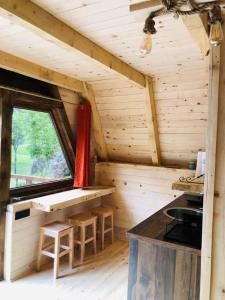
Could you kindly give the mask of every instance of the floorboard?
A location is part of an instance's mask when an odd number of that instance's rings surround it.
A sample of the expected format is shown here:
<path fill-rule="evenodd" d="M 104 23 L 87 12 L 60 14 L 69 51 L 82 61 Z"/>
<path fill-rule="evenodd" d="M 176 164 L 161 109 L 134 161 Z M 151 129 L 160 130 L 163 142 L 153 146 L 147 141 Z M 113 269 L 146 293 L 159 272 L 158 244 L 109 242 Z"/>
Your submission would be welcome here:
<path fill-rule="evenodd" d="M 127 296 L 128 264 L 128 243 L 124 241 L 116 241 L 111 245 L 107 246 L 104 251 L 100 251 L 95 255 L 97 256 L 89 255 L 82 266 L 77 265 L 72 271 L 69 271 L 66 263 L 63 263 L 60 270 L 62 275 L 58 280 L 54 281 L 53 276 L 52 264 L 48 264 L 43 267 L 40 273 L 33 273 L 28 276 L 18 280 L 12 283 L 0 282 L 1 300 L 13 299 L 22 300 L 40 300 L 44 299 L 51 300 L 120 300 L 126 300 Z"/>

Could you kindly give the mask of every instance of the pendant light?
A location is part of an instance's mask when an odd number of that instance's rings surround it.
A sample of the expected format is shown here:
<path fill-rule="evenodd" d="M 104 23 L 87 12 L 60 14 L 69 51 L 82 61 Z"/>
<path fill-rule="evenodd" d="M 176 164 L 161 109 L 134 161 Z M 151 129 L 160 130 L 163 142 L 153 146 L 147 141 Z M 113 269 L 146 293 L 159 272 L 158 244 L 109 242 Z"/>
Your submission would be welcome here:
<path fill-rule="evenodd" d="M 222 16 L 221 10 L 220 6 L 215 6 L 210 13 L 210 18 L 209 22 L 210 26 L 210 34 L 209 38 L 210 42 L 213 46 L 217 46 L 220 45 L 223 40 L 224 36 L 223 32 L 222 25 L 221 25 L 223 21 Z"/>
<path fill-rule="evenodd" d="M 151 34 L 147 33 L 147 35 L 145 32 L 140 46 L 140 50 L 141 54 L 145 54 L 143 55 L 150 53 L 152 48 L 152 41 Z"/>
<path fill-rule="evenodd" d="M 220 45 L 223 40 L 224 37 L 222 27 L 220 22 L 218 22 L 214 24 L 211 24 L 210 31 L 210 36 L 209 38 L 210 42 L 213 46 L 217 46 Z"/>
<path fill-rule="evenodd" d="M 140 52 L 143 54 L 147 54 L 151 52 L 152 46 L 152 39 L 151 35 L 156 33 L 155 26 L 155 22 L 150 16 L 146 19 L 145 24 L 145 25 L 143 29 L 144 34 L 140 47 Z"/>

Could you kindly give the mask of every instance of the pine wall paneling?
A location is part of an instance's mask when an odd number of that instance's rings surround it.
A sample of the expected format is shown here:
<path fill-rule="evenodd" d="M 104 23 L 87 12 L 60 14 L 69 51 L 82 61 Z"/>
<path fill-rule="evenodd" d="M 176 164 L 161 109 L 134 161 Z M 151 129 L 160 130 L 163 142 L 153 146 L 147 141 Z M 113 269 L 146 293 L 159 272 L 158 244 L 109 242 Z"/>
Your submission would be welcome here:
<path fill-rule="evenodd" d="M 133 164 L 107 163 L 98 163 L 96 166 L 96 184 L 113 185 L 116 187 L 116 192 L 109 196 L 104 197 L 104 204 L 113 207 L 115 214 L 115 225 L 117 234 L 121 234 L 121 238 L 124 239 L 126 230 L 130 229 L 172 201 L 177 197 L 183 193 L 181 192 L 172 190 L 172 183 L 178 180 L 182 176 L 186 176 L 193 175 L 193 171 L 185 169 L 176 169 L 161 167 L 157 167 Z"/>
<path fill-rule="evenodd" d="M 73 206 L 66 209 L 56 211 L 56 212 L 47 213 L 34 209 L 30 209 L 30 216 L 19 220 L 15 220 L 15 212 L 12 205 L 9 205 L 6 216 L 6 222 L 5 263 L 5 273 L 4 278 L 8 281 L 12 281 L 24 276 L 34 270 L 36 261 L 40 226 L 57 220 L 64 221 L 66 217 L 74 214 L 89 210 L 95 207 L 100 206 L 101 202 L 101 198 L 99 198 L 88 202 Z M 27 201 L 25 205 L 21 203 L 21 210 L 29 208 L 29 201 Z M 43 264 L 52 260 L 43 258 Z M 17 205 L 17 210 L 19 209 Z"/>
<path fill-rule="evenodd" d="M 6 220 L 6 242 L 5 251 L 6 255 L 5 262 L 5 279 L 10 280 L 15 280 L 33 270 L 36 262 L 36 252 L 39 235 L 39 229 L 41 225 L 57 220 L 64 220 L 66 216 L 83 211 L 88 210 L 93 207 L 99 206 L 101 203 L 107 206 L 113 207 L 115 214 L 115 218 L 116 234 L 118 238 L 125 239 L 125 232 L 170 202 L 182 193 L 171 189 L 172 183 L 177 180 L 180 176 L 187 176 L 193 174 L 190 170 L 148 166 L 144 165 L 111 163 L 98 163 L 96 166 L 96 184 L 107 185 L 114 185 L 116 188 L 116 192 L 110 196 L 104 197 L 81 205 L 77 205 L 69 208 L 52 213 L 45 213 L 31 208 L 30 216 L 19 220 L 15 220 L 15 212 L 12 205 L 8 208 Z M 29 208 L 29 201 L 22 205 L 21 209 Z"/>

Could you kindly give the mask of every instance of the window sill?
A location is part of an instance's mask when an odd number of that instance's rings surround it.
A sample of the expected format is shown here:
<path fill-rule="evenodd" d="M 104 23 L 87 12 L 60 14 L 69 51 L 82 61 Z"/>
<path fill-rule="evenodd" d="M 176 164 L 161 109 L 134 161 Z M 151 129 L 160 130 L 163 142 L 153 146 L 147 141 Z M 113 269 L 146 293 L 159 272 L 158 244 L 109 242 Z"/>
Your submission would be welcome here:
<path fill-rule="evenodd" d="M 111 194 L 115 191 L 115 187 L 103 186 L 96 189 L 90 189 L 92 190 L 84 189 L 79 189 L 71 190 L 45 196 L 24 201 L 16 203 L 7 205 L 7 211 L 13 212 L 17 212 L 26 209 L 32 208 L 46 212 L 51 212 L 66 208 L 71 206 L 85 202 L 103 196 Z"/>
<path fill-rule="evenodd" d="M 72 179 L 68 179 L 58 180 L 54 181 L 45 183 L 21 187 L 10 189 L 10 199 L 11 203 L 33 199 L 39 197 L 50 195 L 56 193 L 65 191 L 69 189 L 73 189 L 73 179 L 71 178 Z"/>

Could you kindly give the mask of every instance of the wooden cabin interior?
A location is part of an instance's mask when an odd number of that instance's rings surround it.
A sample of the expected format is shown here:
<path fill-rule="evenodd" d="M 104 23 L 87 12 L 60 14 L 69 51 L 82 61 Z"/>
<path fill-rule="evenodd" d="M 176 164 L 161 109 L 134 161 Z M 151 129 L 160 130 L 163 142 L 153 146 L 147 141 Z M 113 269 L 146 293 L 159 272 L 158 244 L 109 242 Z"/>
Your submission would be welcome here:
<path fill-rule="evenodd" d="M 49 0 L 0 0 L 0 299 L 103 300 L 225 300 L 225 183 L 223 179 L 225 175 L 225 42 L 223 35 L 225 28 L 225 0 L 219 0 Z"/>

